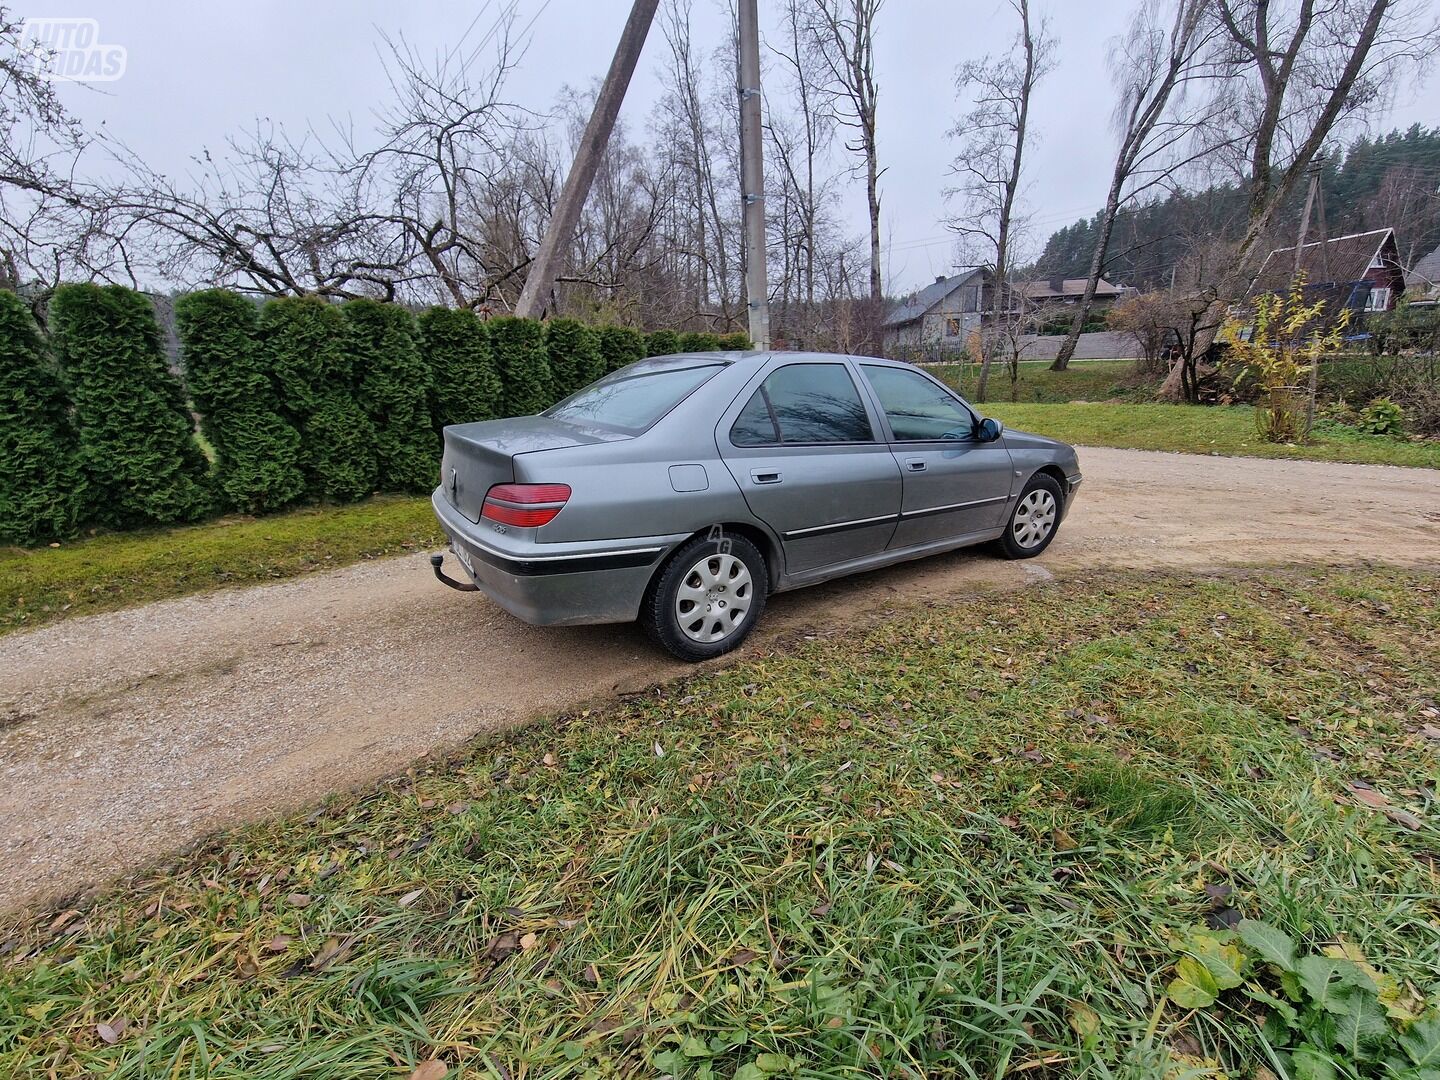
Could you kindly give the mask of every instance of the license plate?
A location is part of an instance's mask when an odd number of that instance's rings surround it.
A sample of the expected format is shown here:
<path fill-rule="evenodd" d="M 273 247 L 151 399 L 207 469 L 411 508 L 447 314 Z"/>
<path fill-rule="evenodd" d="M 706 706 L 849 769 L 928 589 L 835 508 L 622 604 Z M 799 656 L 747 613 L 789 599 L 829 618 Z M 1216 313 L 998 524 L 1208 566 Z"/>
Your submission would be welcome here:
<path fill-rule="evenodd" d="M 453 550 L 458 560 L 468 573 L 473 577 L 475 573 L 471 560 L 468 554 L 462 546 L 456 546 Z"/>

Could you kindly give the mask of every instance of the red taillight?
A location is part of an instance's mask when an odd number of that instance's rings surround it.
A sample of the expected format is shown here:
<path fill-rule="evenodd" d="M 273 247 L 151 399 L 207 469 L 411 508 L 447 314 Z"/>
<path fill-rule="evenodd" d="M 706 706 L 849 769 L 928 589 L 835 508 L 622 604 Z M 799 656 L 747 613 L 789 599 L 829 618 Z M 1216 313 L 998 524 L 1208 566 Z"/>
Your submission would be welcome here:
<path fill-rule="evenodd" d="M 491 487 L 486 496 L 482 511 L 483 518 L 519 527 L 538 527 L 549 523 L 563 508 L 571 493 L 571 488 L 564 484 L 501 484 Z"/>

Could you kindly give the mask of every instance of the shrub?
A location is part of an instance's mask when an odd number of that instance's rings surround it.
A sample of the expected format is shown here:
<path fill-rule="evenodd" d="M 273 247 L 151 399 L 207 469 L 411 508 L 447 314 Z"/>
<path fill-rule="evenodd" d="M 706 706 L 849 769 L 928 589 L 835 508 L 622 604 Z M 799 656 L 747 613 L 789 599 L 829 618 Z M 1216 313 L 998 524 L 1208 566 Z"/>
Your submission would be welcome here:
<path fill-rule="evenodd" d="M 487 327 L 472 310 L 431 307 L 418 317 L 421 353 L 429 370 L 432 420 L 437 431 L 447 425 L 489 420 L 498 416 L 501 410 L 501 384 L 496 370 Z"/>
<path fill-rule="evenodd" d="M 300 467 L 300 433 L 279 414 L 279 400 L 263 366 L 257 331 L 258 313 L 255 304 L 234 292 L 218 289 L 185 295 L 176 301 L 175 312 L 186 379 L 204 431 L 216 454 L 216 485 L 226 506 L 249 513 L 277 510 L 300 497 L 305 487 Z"/>
<path fill-rule="evenodd" d="M 194 520 L 209 508 L 208 464 L 196 440 L 180 383 L 167 366 L 153 309 L 143 294 L 121 287 L 80 284 L 58 287 L 49 306 L 52 339 L 74 399 L 81 466 L 96 521 L 118 528 Z"/>
<path fill-rule="evenodd" d="M 78 462 L 76 433 L 69 417 L 69 403 L 63 384 L 27 307 L 14 293 L 0 290 L 0 543 L 29 544 L 66 538 L 74 532 L 85 492 Z"/>
<path fill-rule="evenodd" d="M 1325 302 L 1304 303 L 1304 274 L 1296 275 L 1289 294 L 1268 294 L 1257 298 L 1248 337 L 1237 320 L 1227 322 L 1220 335 L 1229 348 L 1224 364 L 1237 374 L 1237 379 L 1253 378 L 1262 396 L 1256 410 L 1257 430 L 1269 442 L 1291 442 L 1305 437 L 1305 397 L 1299 383 L 1321 357 L 1338 352 L 1350 312 L 1344 310 L 1333 324 L 1325 325 Z"/>
<path fill-rule="evenodd" d="M 545 337 L 552 382 L 552 395 L 555 400 L 563 398 L 594 381 L 604 373 L 605 367 L 600 348 L 599 335 L 595 330 L 573 319 L 561 318 L 549 321 L 545 327 Z"/>
<path fill-rule="evenodd" d="M 502 387 L 502 409 L 505 416 L 523 416 L 538 413 L 554 400 L 552 393 L 552 381 L 542 326 L 538 321 L 502 315 L 490 321 L 489 328 L 493 352 Z"/>
<path fill-rule="evenodd" d="M 1390 399 L 1381 397 L 1374 400 L 1361 411 L 1356 424 L 1358 429 L 1366 434 L 1392 436 L 1403 434 L 1405 417 L 1402 407 Z"/>
<path fill-rule="evenodd" d="M 356 398 L 374 426 L 377 481 L 382 491 L 421 492 L 433 488 L 438 470 L 439 447 L 429 410 L 430 373 L 418 346 L 415 319 L 403 306 L 361 298 L 345 304 L 342 309 L 346 325 L 345 343 L 356 385 Z"/>
<path fill-rule="evenodd" d="M 301 465 L 310 494 L 338 500 L 354 500 L 373 492 L 376 475 L 375 431 L 368 417 L 356 400 L 350 356 L 344 345 L 345 321 L 338 308 L 317 297 L 287 297 L 269 301 L 262 310 L 259 323 L 262 362 L 278 394 L 283 415 L 301 432 Z"/>
<path fill-rule="evenodd" d="M 717 351 L 722 348 L 720 336 L 709 332 L 687 332 L 680 335 L 679 340 L 679 351 L 687 353 Z"/>
<path fill-rule="evenodd" d="M 647 344 L 644 334 L 633 328 L 613 325 L 603 327 L 599 330 L 601 351 L 605 372 L 611 372 L 645 358 L 647 354 Z"/>
<path fill-rule="evenodd" d="M 649 334 L 647 338 L 647 356 L 659 356 L 670 355 L 680 352 L 680 337 L 676 332 L 668 330 L 659 330 Z"/>
<path fill-rule="evenodd" d="M 737 331 L 722 335 L 720 339 L 720 348 L 725 350 L 744 351 L 749 351 L 754 348 L 753 343 L 746 332 Z"/>

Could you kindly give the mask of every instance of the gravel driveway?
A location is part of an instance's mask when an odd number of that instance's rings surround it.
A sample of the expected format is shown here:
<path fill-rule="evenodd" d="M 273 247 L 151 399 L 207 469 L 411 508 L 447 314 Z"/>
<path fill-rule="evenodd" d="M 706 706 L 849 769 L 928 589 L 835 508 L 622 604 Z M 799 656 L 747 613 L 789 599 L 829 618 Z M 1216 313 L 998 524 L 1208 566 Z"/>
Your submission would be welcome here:
<path fill-rule="evenodd" d="M 361 785 L 488 731 L 666 680 L 691 669 L 653 651 L 632 626 L 537 630 L 513 620 L 486 600 L 443 588 L 432 578 L 426 556 L 406 556 L 273 585 L 227 591 L 82 618 L 0 640 L 0 912 L 58 900 L 173 852 L 228 824 L 289 812 L 336 790 Z M 981 583 L 1017 585 L 1084 568 L 1217 566 L 1229 563 L 1386 561 L 1440 565 L 1440 471 L 1084 449 L 1082 495 L 1052 549 L 1033 563 L 1006 563 L 975 552 L 942 556 L 775 598 L 760 629 L 740 655 L 783 646 L 798 632 L 832 631 L 837 607 L 848 624 L 862 622 L 900 600 L 959 595 Z"/>

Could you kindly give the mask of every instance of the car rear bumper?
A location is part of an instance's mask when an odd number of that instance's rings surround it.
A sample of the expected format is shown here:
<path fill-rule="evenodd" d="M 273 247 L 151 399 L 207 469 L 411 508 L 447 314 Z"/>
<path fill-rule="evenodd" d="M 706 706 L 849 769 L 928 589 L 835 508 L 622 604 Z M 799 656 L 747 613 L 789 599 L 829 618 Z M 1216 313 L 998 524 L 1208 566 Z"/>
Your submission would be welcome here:
<path fill-rule="evenodd" d="M 637 617 L 642 599 L 656 567 L 665 552 L 686 537 L 629 538 L 581 544 L 540 544 L 504 535 L 467 519 L 446 498 L 439 488 L 432 494 L 432 507 L 458 561 L 480 590 L 517 618 L 536 625 L 571 625 L 633 621 Z"/>

